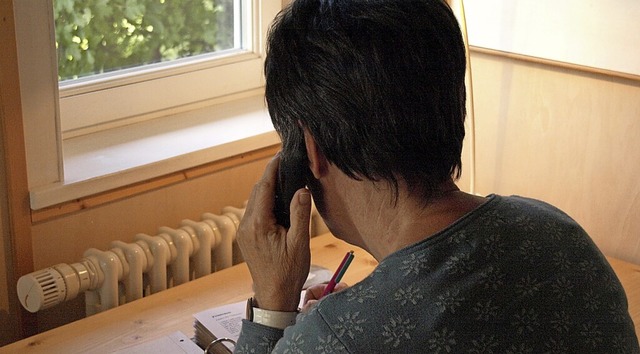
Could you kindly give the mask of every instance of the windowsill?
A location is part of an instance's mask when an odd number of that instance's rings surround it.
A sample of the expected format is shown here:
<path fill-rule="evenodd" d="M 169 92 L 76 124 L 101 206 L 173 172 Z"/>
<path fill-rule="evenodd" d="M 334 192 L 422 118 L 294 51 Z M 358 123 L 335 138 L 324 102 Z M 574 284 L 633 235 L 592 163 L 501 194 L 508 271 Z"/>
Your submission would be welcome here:
<path fill-rule="evenodd" d="M 31 191 L 31 207 L 35 210 L 136 183 L 204 164 L 277 144 L 279 139 L 272 125 L 261 94 L 212 106 L 97 133 L 66 139 L 63 143 L 65 181 Z"/>

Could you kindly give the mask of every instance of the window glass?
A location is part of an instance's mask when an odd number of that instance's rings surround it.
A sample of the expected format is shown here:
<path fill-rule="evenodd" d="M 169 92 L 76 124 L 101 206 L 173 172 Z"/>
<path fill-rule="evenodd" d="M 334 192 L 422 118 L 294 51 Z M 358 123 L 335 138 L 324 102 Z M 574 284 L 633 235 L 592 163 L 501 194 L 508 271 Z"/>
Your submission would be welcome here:
<path fill-rule="evenodd" d="M 56 44 L 58 63 L 58 77 L 61 82 L 153 64 L 241 48 L 240 38 L 239 13 L 240 1 L 226 0 L 54 0 L 54 9 Z"/>

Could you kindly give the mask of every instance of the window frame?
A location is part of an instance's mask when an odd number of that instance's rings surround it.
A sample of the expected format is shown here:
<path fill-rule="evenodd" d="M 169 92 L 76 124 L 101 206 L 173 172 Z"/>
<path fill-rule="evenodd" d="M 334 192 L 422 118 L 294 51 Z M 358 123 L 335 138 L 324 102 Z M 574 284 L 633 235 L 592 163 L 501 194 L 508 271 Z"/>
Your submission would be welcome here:
<path fill-rule="evenodd" d="M 149 113 L 209 100 L 217 97 L 258 87 L 262 84 L 260 78 L 262 43 L 260 39 L 260 10 L 258 2 L 251 0 L 236 0 L 240 3 L 234 10 L 241 23 L 235 23 L 240 36 L 235 38 L 236 46 L 244 46 L 237 49 L 166 62 L 157 63 L 131 69 L 115 71 L 97 76 L 62 82 L 59 86 L 59 95 L 61 128 L 64 138 L 102 129 L 105 125 L 112 126 L 128 124 L 130 120 L 143 116 L 149 117 Z M 137 92 L 153 92 L 153 95 L 138 95 Z M 230 71 L 234 71 L 233 81 L 226 74 Z M 225 85 L 210 85 L 225 80 Z M 121 103 L 113 106 L 112 101 Z M 251 31 L 241 31 L 247 28 Z"/>
<path fill-rule="evenodd" d="M 64 140 L 83 135 L 100 133 L 131 124 L 174 116 L 179 120 L 181 114 L 194 110 L 209 107 L 213 112 L 222 103 L 234 100 L 237 96 L 246 97 L 248 93 L 260 92 L 264 85 L 263 70 L 265 37 L 270 23 L 282 6 L 282 0 L 243 0 L 252 4 L 252 45 L 248 50 L 223 56 L 216 63 L 195 62 L 185 66 L 169 68 L 175 72 L 166 78 L 165 88 L 158 90 L 158 72 L 146 73 L 147 78 L 136 87 L 126 84 L 120 93 L 113 92 L 114 88 L 106 88 L 110 98 L 105 98 L 93 93 L 81 93 L 71 109 L 67 103 L 60 100 L 61 92 L 58 84 L 53 13 L 53 0 L 22 0 L 14 5 L 14 14 L 17 26 L 17 40 L 28 175 L 32 209 L 38 209 L 80 197 L 77 193 L 67 194 L 64 190 L 73 190 L 76 183 L 65 183 L 64 168 Z M 152 99 L 132 113 L 123 113 L 122 109 L 143 92 L 153 92 Z M 70 113 L 87 117 L 89 126 L 80 126 L 74 122 L 62 122 L 61 115 Z M 191 81 L 181 88 L 175 88 L 179 77 L 201 80 L 195 83 Z M 99 186 L 88 188 L 84 186 L 82 195 L 100 192 L 105 188 Z M 53 190 L 56 197 L 44 199 L 37 196 L 51 194 Z M 258 144 L 268 145 L 273 143 L 272 135 L 263 143 Z M 219 85 L 210 85 L 212 77 L 218 78 Z M 65 88 L 65 96 L 78 87 Z M 167 171 L 156 169 L 157 176 Z M 106 122 L 95 118 L 112 118 Z M 108 188 L 113 188 L 114 184 L 110 183 Z M 131 170 L 123 173 L 133 174 Z"/>

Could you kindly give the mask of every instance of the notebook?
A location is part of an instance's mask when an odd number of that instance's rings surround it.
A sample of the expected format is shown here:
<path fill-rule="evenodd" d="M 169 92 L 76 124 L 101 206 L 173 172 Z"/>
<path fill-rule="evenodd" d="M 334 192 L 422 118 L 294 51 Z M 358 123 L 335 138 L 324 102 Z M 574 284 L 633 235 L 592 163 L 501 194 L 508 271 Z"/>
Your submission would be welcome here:
<path fill-rule="evenodd" d="M 219 338 L 227 338 L 235 342 L 239 337 L 243 318 L 245 318 L 246 306 L 246 300 L 209 309 L 195 314 L 194 330 L 195 328 L 194 339 L 195 343 L 202 348 L 205 349 L 215 340 Z M 211 350 L 214 353 L 231 353 L 234 347 L 233 342 L 225 341 L 212 347 Z"/>

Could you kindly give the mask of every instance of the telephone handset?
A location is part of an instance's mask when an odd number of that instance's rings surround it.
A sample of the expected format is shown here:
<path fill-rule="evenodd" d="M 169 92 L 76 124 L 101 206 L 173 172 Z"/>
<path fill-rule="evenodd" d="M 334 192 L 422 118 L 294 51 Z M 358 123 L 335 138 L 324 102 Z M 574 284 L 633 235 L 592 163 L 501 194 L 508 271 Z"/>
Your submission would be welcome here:
<path fill-rule="evenodd" d="M 297 190 L 306 186 L 308 174 L 308 162 L 306 154 L 306 149 L 302 148 L 292 152 L 286 155 L 282 154 L 279 167 L 276 186 L 274 213 L 278 224 L 286 228 L 290 228 L 290 204 L 294 195 Z"/>

